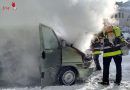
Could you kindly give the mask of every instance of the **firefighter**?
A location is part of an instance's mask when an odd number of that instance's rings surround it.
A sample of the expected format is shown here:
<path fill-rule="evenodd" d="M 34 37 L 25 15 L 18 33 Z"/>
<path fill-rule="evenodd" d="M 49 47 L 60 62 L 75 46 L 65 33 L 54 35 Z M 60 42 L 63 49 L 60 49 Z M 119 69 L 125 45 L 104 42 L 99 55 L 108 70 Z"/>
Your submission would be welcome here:
<path fill-rule="evenodd" d="M 120 85 L 122 78 L 122 65 L 121 67 L 122 59 L 122 50 L 121 52 L 122 43 L 125 41 L 122 35 L 120 28 L 118 26 L 114 26 L 108 25 L 110 26 L 105 26 L 104 31 L 103 47 L 103 77 L 102 82 L 99 82 L 100 84 L 105 85 L 109 85 L 109 68 L 111 60 L 113 57 L 116 67 L 116 79 L 114 83 L 118 85 Z"/>
<path fill-rule="evenodd" d="M 101 44 L 99 39 L 97 35 L 96 34 L 96 38 L 92 41 L 91 47 L 92 45 L 93 57 L 96 67 L 96 70 L 101 70 L 101 67 L 99 61 L 99 55 L 101 54 L 100 49 L 101 51 Z"/>

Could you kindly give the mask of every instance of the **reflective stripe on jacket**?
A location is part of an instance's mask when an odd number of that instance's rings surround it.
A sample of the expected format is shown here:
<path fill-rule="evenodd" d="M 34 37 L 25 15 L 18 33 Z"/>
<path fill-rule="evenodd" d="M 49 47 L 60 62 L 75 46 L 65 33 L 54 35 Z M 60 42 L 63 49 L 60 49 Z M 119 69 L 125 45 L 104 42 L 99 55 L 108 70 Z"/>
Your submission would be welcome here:
<path fill-rule="evenodd" d="M 94 56 L 96 54 L 101 54 L 101 51 L 93 51 Z"/>
<path fill-rule="evenodd" d="M 112 52 L 107 52 L 103 54 L 103 57 L 107 57 L 112 56 L 121 55 L 122 53 L 122 51 L 120 50 Z"/>

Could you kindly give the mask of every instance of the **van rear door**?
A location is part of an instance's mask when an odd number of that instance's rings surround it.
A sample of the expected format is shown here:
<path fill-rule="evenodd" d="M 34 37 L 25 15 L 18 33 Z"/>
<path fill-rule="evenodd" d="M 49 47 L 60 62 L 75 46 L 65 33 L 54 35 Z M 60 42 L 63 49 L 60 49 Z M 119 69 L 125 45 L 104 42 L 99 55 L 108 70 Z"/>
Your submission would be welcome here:
<path fill-rule="evenodd" d="M 41 55 L 42 53 L 41 57 L 42 55 L 41 62 L 41 75 L 42 81 L 41 79 L 42 86 L 46 86 L 54 84 L 56 81 L 57 73 L 61 65 L 61 51 L 60 44 L 56 35 L 54 31 L 49 27 L 45 25 L 41 24 L 40 23 L 39 30 L 41 45 Z"/>

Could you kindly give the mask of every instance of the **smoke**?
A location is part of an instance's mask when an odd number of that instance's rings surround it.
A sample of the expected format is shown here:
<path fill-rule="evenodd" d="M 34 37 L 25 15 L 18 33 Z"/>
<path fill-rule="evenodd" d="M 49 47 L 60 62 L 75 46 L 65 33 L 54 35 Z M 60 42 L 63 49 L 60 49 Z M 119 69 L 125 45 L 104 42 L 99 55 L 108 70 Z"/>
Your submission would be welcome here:
<path fill-rule="evenodd" d="M 41 15 L 42 17 L 41 10 L 42 12 L 41 7 L 38 7 L 39 5 L 36 0 L 22 0 L 24 1 L 18 0 L 1 0 L 0 2 L 2 7 L 2 3 L 4 3 L 3 6 L 8 6 L 12 1 L 16 2 L 17 9 L 15 10 L 11 8 L 9 9 L 11 10 L 5 10 L 5 11 L 0 13 L 0 82 L 1 80 L 0 86 L 4 86 L 11 85 L 15 86 L 18 85 L 40 85 L 40 71 L 39 66 L 40 68 L 40 62 L 39 62 L 41 54 L 40 52 L 40 48 L 39 31 L 38 32 L 39 27 L 38 24 L 40 23 Z M 35 5 L 36 3 L 36 7 Z"/>
<path fill-rule="evenodd" d="M 10 30 L 2 29 L 1 27 L 0 34 L 0 80 L 3 82 L 0 82 L 6 84 L 3 86 L 10 85 L 35 85 L 38 83 L 40 83 L 40 76 L 39 65 L 40 67 L 39 61 L 40 51 L 39 44 L 39 40 L 38 33 L 35 31 L 31 32 L 33 31 L 29 29 L 28 30 L 24 30 L 25 27 L 18 27 L 12 28 L 11 26 Z M 28 28 L 27 26 L 26 28 Z"/>
<path fill-rule="evenodd" d="M 111 18 L 116 12 L 115 0 L 55 0 L 54 2 L 51 0 L 44 0 L 42 4 L 45 8 L 48 14 L 51 15 L 50 20 L 49 19 L 46 23 L 45 21 L 47 20 L 43 20 L 44 23 L 52 27 L 53 27 L 54 30 L 58 32 L 56 33 L 63 38 L 69 43 L 76 45 L 74 46 L 76 47 L 83 51 L 84 51 L 89 48 L 91 40 L 94 37 L 92 36 L 94 33 L 98 33 L 102 30 L 103 26 L 103 22 L 104 18 L 108 19 L 110 22 L 114 22 L 113 21 Z M 90 35 L 90 37 L 87 36 Z M 85 34 L 86 33 L 88 34 Z"/>
<path fill-rule="evenodd" d="M 1 0 L 0 2 L 8 5 L 12 2 L 10 1 L 15 1 L 17 6 L 17 10 L 13 10 L 12 8 L 8 11 L 1 12 L 0 17 L 0 61 L 2 69 L 1 74 L 1 79 L 2 79 L 10 83 L 28 84 L 30 83 L 32 79 L 36 79 L 40 78 L 39 66 L 40 48 L 39 36 L 38 31 L 38 27 L 39 23 L 42 23 L 47 25 L 53 28 L 58 36 L 64 39 L 69 43 L 73 44 L 78 48 L 83 51 L 84 51 L 89 48 L 92 37 L 93 39 L 93 34 L 101 31 L 103 27 L 103 21 L 104 17 L 109 19 L 116 11 L 115 4 L 115 0 L 12 0 L 8 1 L 9 3 L 5 0 Z"/>

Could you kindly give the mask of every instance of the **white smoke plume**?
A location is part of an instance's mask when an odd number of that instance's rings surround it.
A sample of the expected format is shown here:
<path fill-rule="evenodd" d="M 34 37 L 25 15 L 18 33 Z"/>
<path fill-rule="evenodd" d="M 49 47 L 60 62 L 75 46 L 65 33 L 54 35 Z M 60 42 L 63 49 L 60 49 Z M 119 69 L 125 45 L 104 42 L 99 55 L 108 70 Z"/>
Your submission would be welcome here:
<path fill-rule="evenodd" d="M 44 0 L 42 4 L 45 8 L 48 11 L 45 13 L 50 13 L 48 14 L 52 16 L 48 18 L 52 19 L 51 20 L 51 24 L 49 20 L 48 19 L 48 23 L 47 21 L 46 23 L 44 19 L 43 22 L 48 24 L 48 25 L 53 27 L 57 32 L 61 36 L 70 43 L 75 43 L 75 46 L 81 50 L 84 51 L 89 48 L 87 47 L 90 46 L 91 39 L 93 38 L 92 34 L 97 33 L 101 31 L 103 27 L 103 22 L 104 18 L 106 18 L 110 21 L 113 21 L 109 19 L 116 13 L 116 9 L 115 0 L 55 0 L 54 2 L 51 0 Z M 87 33 L 86 35 L 83 33 Z M 90 37 L 87 36 L 90 35 Z"/>
<path fill-rule="evenodd" d="M 38 27 L 39 23 L 42 23 L 47 25 L 51 27 L 55 30 L 57 35 L 64 39 L 69 43 L 75 43 L 75 46 L 84 51 L 88 48 L 89 48 L 91 40 L 93 37 L 93 33 L 97 33 L 101 31 L 103 27 L 103 19 L 106 18 L 110 18 L 115 12 L 116 11 L 115 6 L 115 0 L 1 0 L 0 3 L 10 5 L 11 1 L 15 1 L 17 6 L 17 9 L 15 10 L 11 8 L 9 11 L 5 11 L 0 13 L 0 61 L 2 69 L 1 74 L 0 74 L 2 79 L 8 82 L 13 83 L 27 84 L 30 83 L 30 78 L 35 78 L 33 79 L 40 77 L 39 66 L 40 47 L 39 40 Z M 8 1 L 9 3 L 6 2 Z"/>

